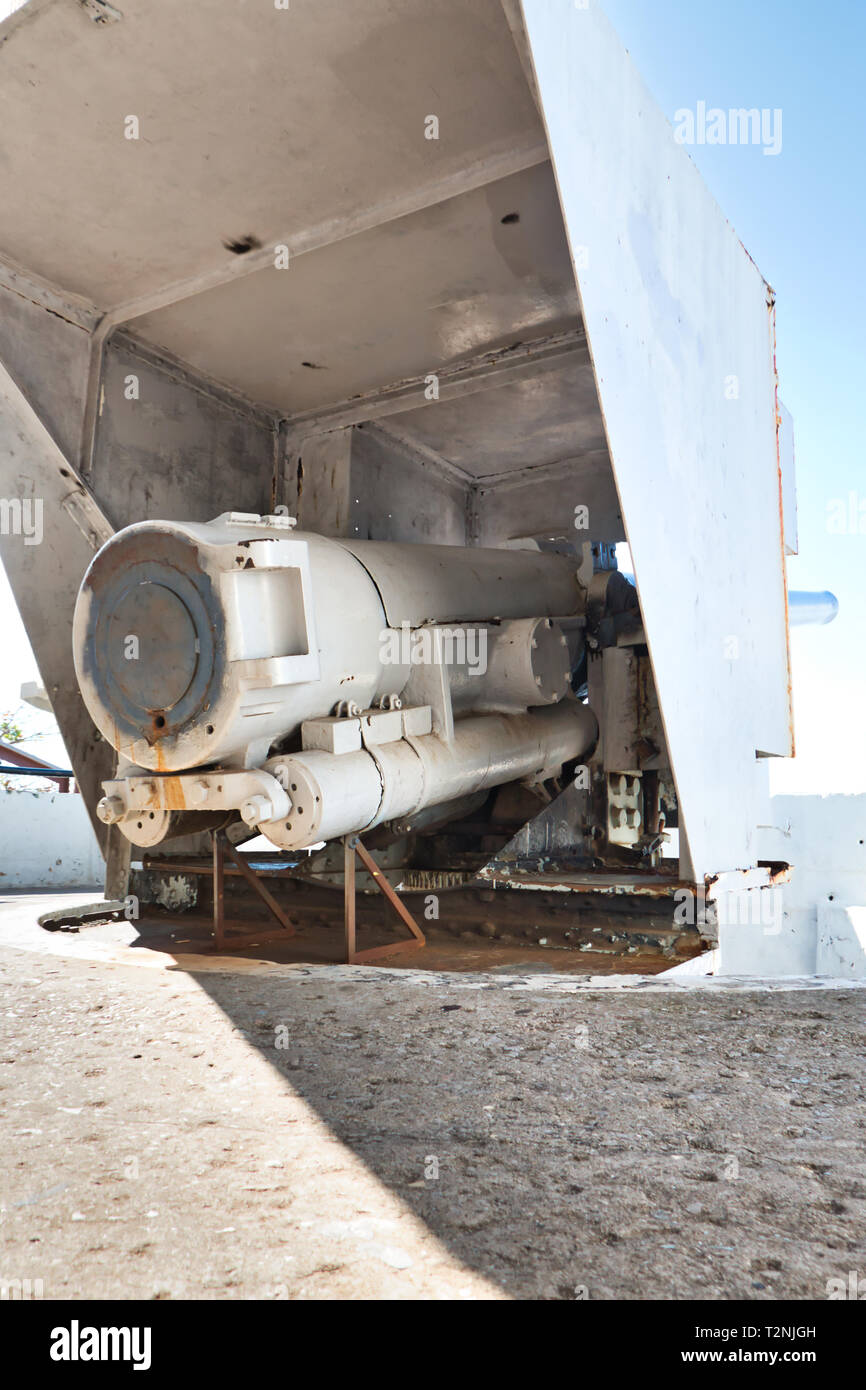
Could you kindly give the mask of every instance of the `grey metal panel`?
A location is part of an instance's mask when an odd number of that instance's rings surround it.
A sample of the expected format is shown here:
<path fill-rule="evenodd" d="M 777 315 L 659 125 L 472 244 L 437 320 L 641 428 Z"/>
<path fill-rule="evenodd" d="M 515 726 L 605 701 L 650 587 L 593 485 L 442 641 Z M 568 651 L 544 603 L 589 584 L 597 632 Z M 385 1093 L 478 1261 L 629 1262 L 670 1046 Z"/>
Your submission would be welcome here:
<path fill-rule="evenodd" d="M 68 459 L 77 461 L 79 455 L 89 350 L 89 334 L 75 322 L 62 316 L 60 305 L 49 311 L 35 303 L 36 287 L 16 279 L 16 291 L 0 286 L 0 359 L 13 373 L 16 383 L 35 410 L 57 444 Z"/>
<path fill-rule="evenodd" d="M 297 517 L 300 530 L 317 532 L 326 536 L 339 537 L 348 534 L 353 430 L 344 427 L 300 440 L 292 438 L 284 462 L 284 500 Z"/>
<path fill-rule="evenodd" d="M 468 487 L 415 456 L 398 442 L 385 437 L 374 427 L 361 427 L 353 431 L 347 536 L 351 539 L 391 540 L 400 542 L 462 545 L 466 544 Z"/>
<path fill-rule="evenodd" d="M 116 528 L 147 519 L 206 520 L 230 509 L 265 514 L 272 509 L 275 466 L 275 422 L 262 412 L 233 403 L 204 383 L 172 370 L 125 339 L 113 340 L 106 350 L 93 470 L 89 482 Z M 127 389 L 138 389 L 138 399 L 127 399 Z M 127 387 L 129 376 L 137 378 L 137 388 Z"/>
<path fill-rule="evenodd" d="M 785 755 L 792 752 L 772 327 L 771 293 L 647 91 L 598 3 L 583 9 L 566 0 L 524 0 L 523 9 L 595 369 L 693 866 L 699 875 L 754 864 L 766 785 L 755 751 Z M 737 377 L 736 398 L 725 387 Z"/>
<path fill-rule="evenodd" d="M 478 479 L 524 469 L 529 465 L 551 464 L 586 453 L 606 452 L 605 434 L 589 352 L 585 345 L 541 374 L 475 395 L 439 401 L 434 409 L 422 408 L 392 416 L 393 423 Z"/>
<path fill-rule="evenodd" d="M 604 450 L 488 482 L 484 481 L 476 487 L 474 500 L 475 537 L 479 545 L 495 546 L 517 538 L 533 538 L 537 540 L 569 539 L 579 552 L 585 541 L 615 542 L 625 540 L 622 516 L 608 456 Z"/>
<path fill-rule="evenodd" d="M 12 374 L 0 360 L 0 497 L 38 505 L 42 536 L 32 545 L 24 534 L 0 532 L 0 553 L 78 782 L 92 817 L 102 779 L 114 775 L 115 751 L 98 735 L 79 693 L 72 659 L 72 615 L 80 581 L 97 547 L 112 535 L 110 526 Z M 77 412 L 79 429 L 87 358 L 79 355 L 77 372 L 62 377 L 59 369 L 69 348 L 64 324 L 54 316 L 36 308 L 22 343 L 27 362 L 10 357 L 9 365 L 30 379 L 30 393 L 51 402 L 52 418 L 62 422 L 68 435 L 74 438 Z M 103 847 L 106 839 L 105 827 L 94 818 L 94 828 Z M 58 344 L 57 371 L 51 369 L 53 344 Z"/>

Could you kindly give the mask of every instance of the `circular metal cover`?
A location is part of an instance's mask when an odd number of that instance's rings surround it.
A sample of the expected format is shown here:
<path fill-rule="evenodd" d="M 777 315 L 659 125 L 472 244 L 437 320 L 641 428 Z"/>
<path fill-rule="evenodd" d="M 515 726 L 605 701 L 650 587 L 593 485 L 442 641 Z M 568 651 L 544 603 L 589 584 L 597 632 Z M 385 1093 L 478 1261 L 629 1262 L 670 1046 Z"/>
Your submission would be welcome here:
<path fill-rule="evenodd" d="M 206 711 L 214 720 L 225 669 L 224 614 L 210 577 L 203 568 L 196 547 L 188 538 L 145 524 L 118 535 L 95 558 L 83 584 L 91 599 L 80 662 L 92 682 L 98 705 L 90 713 L 112 742 L 145 739 L 152 745 L 179 735 Z"/>
<path fill-rule="evenodd" d="M 547 619 L 540 619 L 532 628 L 530 660 L 537 696 L 528 703 L 554 703 L 563 698 L 570 683 L 571 673 L 566 639 L 560 627 Z"/>
<path fill-rule="evenodd" d="M 163 712 L 174 707 L 186 693 L 192 682 L 198 662 L 196 629 L 191 614 L 179 595 L 165 585 L 154 581 L 145 580 L 120 596 L 108 620 L 107 650 L 109 665 L 115 681 L 131 704 L 150 712 Z"/>

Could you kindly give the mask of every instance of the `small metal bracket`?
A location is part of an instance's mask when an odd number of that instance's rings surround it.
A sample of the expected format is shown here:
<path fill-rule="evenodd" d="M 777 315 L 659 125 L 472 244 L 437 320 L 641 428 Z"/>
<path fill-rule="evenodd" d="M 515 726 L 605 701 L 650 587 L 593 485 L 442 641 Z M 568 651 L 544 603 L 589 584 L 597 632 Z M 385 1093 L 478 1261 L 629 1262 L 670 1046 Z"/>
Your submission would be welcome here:
<path fill-rule="evenodd" d="M 426 938 L 409 912 L 393 889 L 382 871 L 356 835 L 344 836 L 344 908 L 347 964 L 359 964 L 423 948 L 426 944 Z M 361 951 L 356 951 L 356 914 L 355 859 L 357 854 L 376 886 L 412 934 L 412 939 Z"/>

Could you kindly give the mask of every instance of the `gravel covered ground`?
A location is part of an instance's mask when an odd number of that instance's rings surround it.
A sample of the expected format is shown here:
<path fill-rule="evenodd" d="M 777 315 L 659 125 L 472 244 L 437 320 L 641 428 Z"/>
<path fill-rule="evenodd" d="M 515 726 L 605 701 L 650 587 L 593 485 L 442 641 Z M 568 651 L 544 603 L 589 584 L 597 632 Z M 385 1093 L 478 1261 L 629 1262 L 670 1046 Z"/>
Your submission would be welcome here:
<path fill-rule="evenodd" d="M 341 1298 L 827 1298 L 828 1280 L 866 1271 L 866 1112 L 863 1107 L 866 992 L 861 989 L 765 991 L 708 986 L 603 988 L 572 980 L 424 974 L 376 969 L 187 964 L 183 970 L 86 959 L 83 934 L 54 954 L 4 947 L 0 918 L 0 1069 L 2 1249 L 0 1280 L 42 1280 L 45 1297 Z"/>

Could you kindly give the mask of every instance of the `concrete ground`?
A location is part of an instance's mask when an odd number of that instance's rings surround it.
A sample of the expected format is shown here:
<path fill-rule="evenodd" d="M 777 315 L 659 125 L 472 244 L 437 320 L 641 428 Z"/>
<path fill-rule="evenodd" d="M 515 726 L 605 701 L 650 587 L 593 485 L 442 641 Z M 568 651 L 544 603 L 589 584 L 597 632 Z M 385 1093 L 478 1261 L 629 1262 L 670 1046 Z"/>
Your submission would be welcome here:
<path fill-rule="evenodd" d="M 0 899 L 0 1222 L 0 1282 L 42 1280 L 44 1298 L 259 1298 L 824 1299 L 830 1280 L 866 1275 L 865 991 L 859 986 L 766 988 L 747 982 L 579 978 L 549 974 L 449 974 L 378 967 L 355 969 L 170 955 L 37 928 L 35 914 L 62 900 Z"/>

